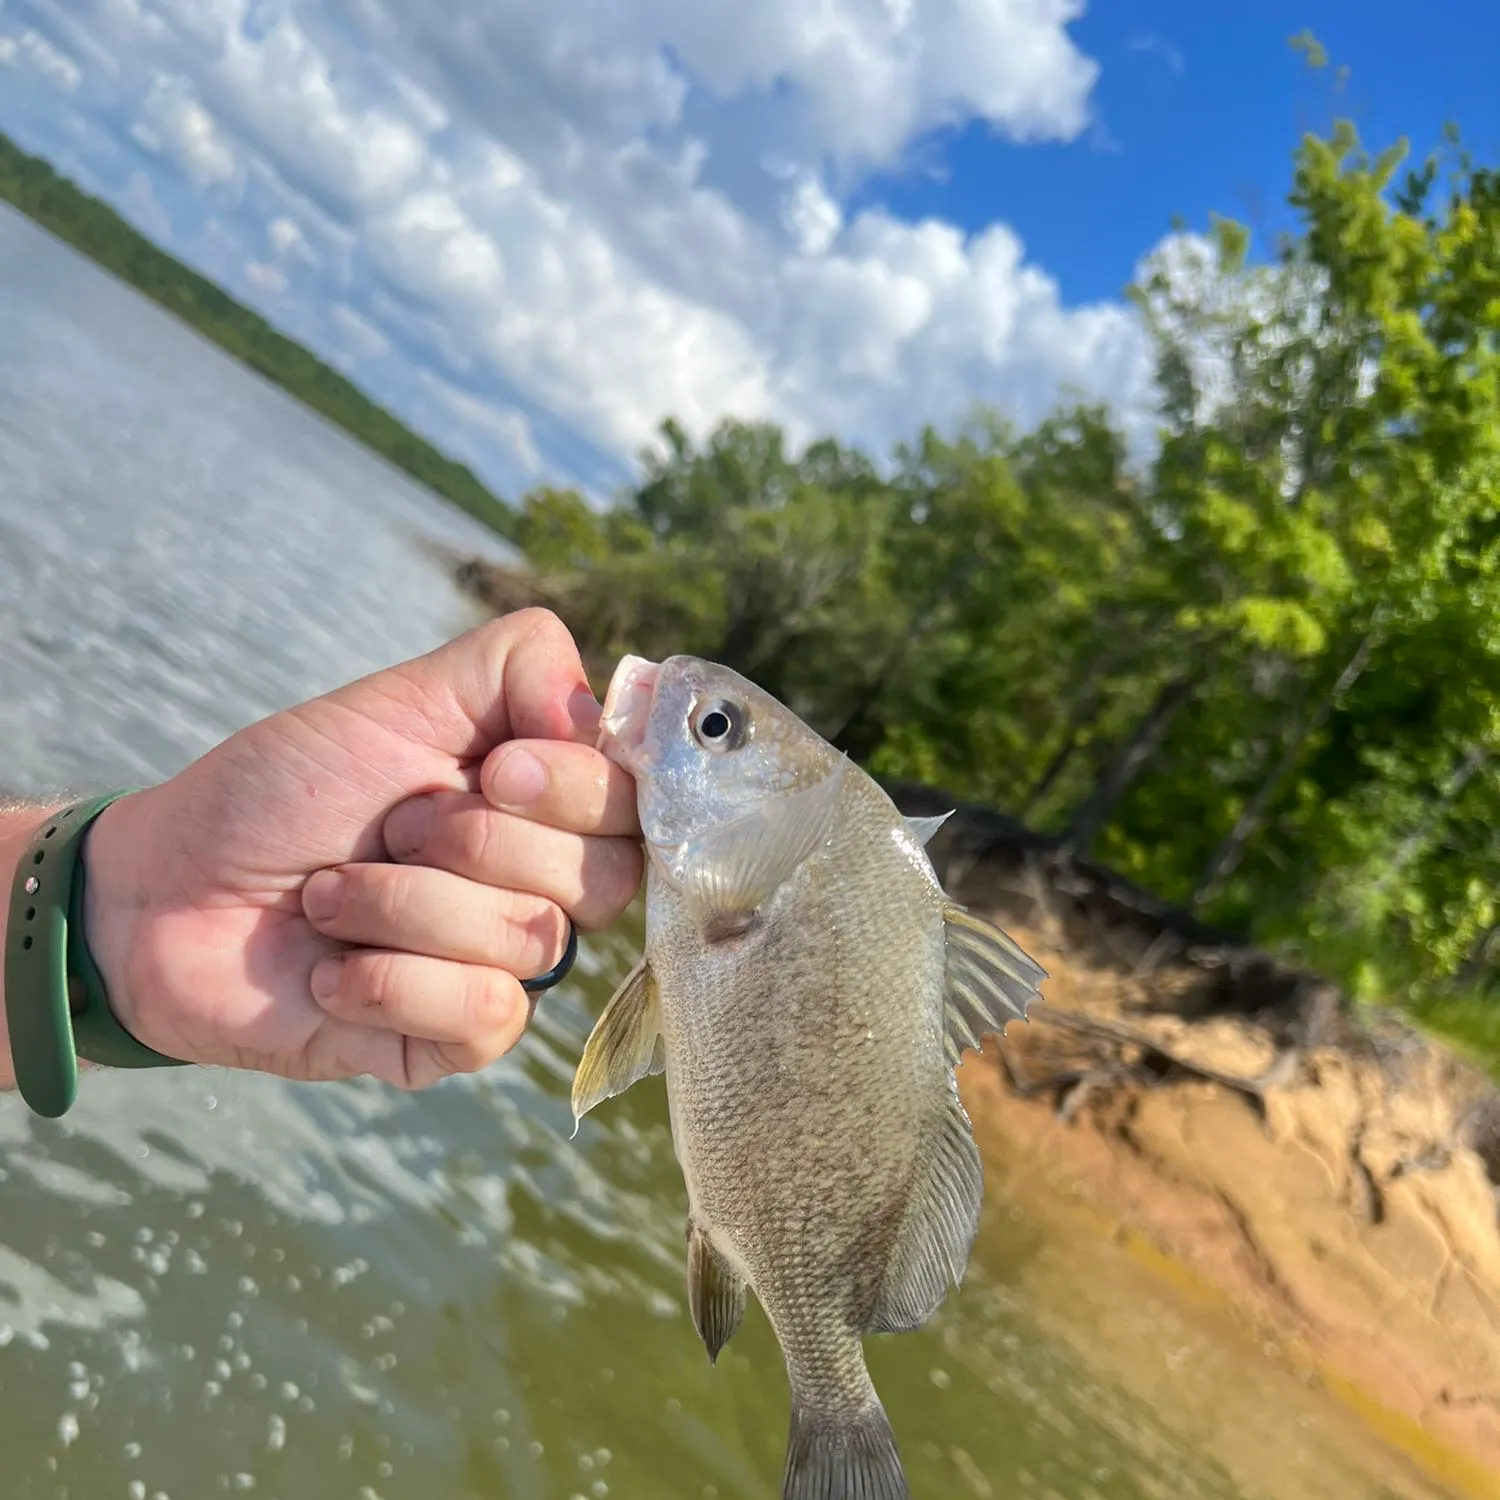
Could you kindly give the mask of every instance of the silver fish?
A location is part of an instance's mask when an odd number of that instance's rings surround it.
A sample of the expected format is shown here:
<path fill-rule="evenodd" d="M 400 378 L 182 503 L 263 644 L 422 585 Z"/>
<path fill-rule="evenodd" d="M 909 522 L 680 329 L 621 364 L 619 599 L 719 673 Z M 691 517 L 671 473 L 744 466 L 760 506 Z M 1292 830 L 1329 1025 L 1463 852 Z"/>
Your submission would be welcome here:
<path fill-rule="evenodd" d="M 678 655 L 656 664 L 631 656 L 620 661 L 606 696 L 599 748 L 634 775 L 648 856 L 646 952 L 599 1017 L 575 1075 L 574 1119 L 646 1076 L 665 1072 L 674 1145 L 688 1191 L 687 1292 L 693 1322 L 713 1361 L 738 1326 L 752 1288 L 779 1339 L 793 1396 L 783 1500 L 906 1500 L 910 1492 L 890 1424 L 865 1366 L 863 1336 L 920 1328 L 962 1278 L 977 1227 L 982 1191 L 980 1159 L 953 1075 L 962 1053 L 1024 1013 L 1046 973 L 999 930 L 947 900 L 923 847 L 945 818 L 905 819 L 878 784 L 773 698 L 729 668 Z"/>

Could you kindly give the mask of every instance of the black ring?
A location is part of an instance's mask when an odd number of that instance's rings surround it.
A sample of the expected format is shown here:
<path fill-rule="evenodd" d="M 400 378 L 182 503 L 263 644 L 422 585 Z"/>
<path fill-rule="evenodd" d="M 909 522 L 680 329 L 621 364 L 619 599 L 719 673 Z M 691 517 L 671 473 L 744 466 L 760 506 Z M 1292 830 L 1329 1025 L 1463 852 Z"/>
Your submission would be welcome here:
<path fill-rule="evenodd" d="M 550 970 L 536 977 L 522 981 L 522 988 L 527 994 L 537 995 L 555 986 L 565 979 L 572 968 L 576 959 L 578 948 L 577 930 L 569 918 L 569 935 L 564 954 L 558 963 Z"/>

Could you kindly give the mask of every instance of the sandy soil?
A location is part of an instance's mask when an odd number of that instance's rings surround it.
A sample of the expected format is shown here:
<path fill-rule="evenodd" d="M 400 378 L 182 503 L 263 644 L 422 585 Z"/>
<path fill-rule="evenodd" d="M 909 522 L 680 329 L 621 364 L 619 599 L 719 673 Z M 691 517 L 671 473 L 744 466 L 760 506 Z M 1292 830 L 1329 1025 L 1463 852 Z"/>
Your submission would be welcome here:
<path fill-rule="evenodd" d="M 1132 977 L 1117 948 L 1075 921 L 1016 921 L 1013 901 L 990 900 L 991 911 L 1050 972 L 1037 1013 L 960 1070 L 961 1089 L 982 1145 L 1012 1183 L 1087 1206 L 1132 1241 L 1165 1278 L 1209 1290 L 1281 1360 L 1330 1391 L 1457 1494 L 1500 1496 L 1500 1236 L 1495 1185 L 1475 1140 L 1474 1120 L 1493 1100 L 1487 1081 L 1451 1054 L 1400 1028 L 1369 1033 L 1334 1026 L 1334 1040 L 1290 1045 L 1266 1017 L 1193 1014 L 1205 973 L 1187 962 Z"/>

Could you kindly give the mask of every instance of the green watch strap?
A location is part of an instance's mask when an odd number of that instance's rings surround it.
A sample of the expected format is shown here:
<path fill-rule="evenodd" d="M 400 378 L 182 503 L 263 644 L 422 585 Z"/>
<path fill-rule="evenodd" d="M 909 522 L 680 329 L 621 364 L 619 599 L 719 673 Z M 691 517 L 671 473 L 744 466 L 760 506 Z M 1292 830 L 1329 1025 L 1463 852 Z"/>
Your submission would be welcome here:
<path fill-rule="evenodd" d="M 75 805 L 50 816 L 35 830 L 20 859 L 12 886 L 6 932 L 4 991 L 12 1059 L 18 1088 L 30 1109 L 53 1119 L 66 1113 L 76 1099 L 79 1057 L 110 1067 L 152 1067 L 185 1065 L 145 1046 L 126 1031 L 110 1007 L 102 979 L 87 946 L 84 927 L 85 869 L 81 853 L 90 824 L 106 808 L 128 792 L 117 791 Z"/>

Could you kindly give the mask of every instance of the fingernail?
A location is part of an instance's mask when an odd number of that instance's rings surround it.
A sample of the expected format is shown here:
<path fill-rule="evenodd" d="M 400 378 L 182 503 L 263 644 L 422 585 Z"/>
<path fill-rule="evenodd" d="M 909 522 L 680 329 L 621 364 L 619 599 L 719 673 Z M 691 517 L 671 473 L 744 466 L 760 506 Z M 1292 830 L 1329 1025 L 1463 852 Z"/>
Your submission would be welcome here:
<path fill-rule="evenodd" d="M 491 776 L 491 799 L 500 807 L 519 807 L 536 801 L 546 789 L 548 778 L 546 767 L 535 755 L 523 749 L 515 749 L 500 757 Z"/>
<path fill-rule="evenodd" d="M 304 911 L 313 922 L 326 922 L 336 916 L 342 904 L 345 881 L 344 875 L 339 871 L 329 869 L 315 872 L 304 885 L 303 900 Z"/>
<path fill-rule="evenodd" d="M 398 806 L 387 818 L 384 829 L 386 847 L 393 858 L 405 858 L 417 854 L 423 845 L 436 813 L 435 798 L 425 795 L 412 798 Z"/>
<path fill-rule="evenodd" d="M 312 970 L 310 982 L 312 993 L 315 999 L 321 1002 L 329 999 L 337 992 L 344 956 L 336 954 L 319 961 Z"/>
<path fill-rule="evenodd" d="M 602 712 L 602 707 L 591 691 L 585 687 L 574 691 L 569 700 L 568 707 L 569 715 L 577 729 L 592 734 L 597 732 Z"/>

